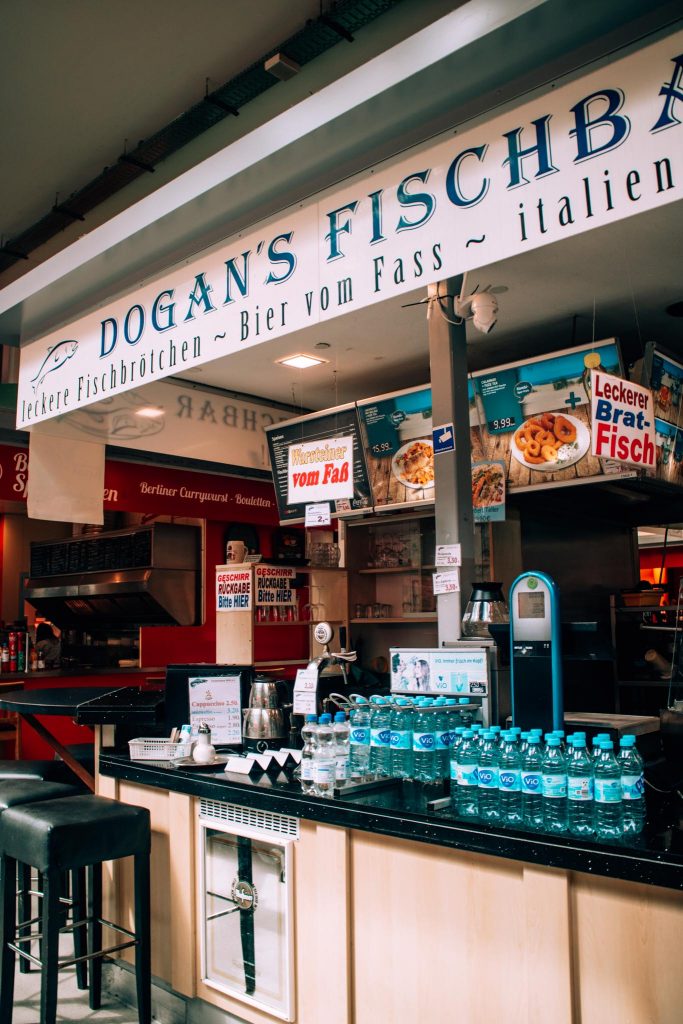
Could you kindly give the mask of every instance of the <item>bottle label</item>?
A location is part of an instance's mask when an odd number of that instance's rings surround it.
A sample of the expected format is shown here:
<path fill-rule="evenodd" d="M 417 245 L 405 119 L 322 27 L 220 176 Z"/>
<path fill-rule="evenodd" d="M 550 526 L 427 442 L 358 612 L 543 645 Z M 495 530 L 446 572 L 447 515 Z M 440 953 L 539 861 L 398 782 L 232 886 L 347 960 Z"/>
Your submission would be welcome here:
<path fill-rule="evenodd" d="M 333 785 L 335 780 L 335 761 L 331 760 L 318 760 L 314 762 L 313 773 L 313 780 L 316 785 Z"/>
<path fill-rule="evenodd" d="M 482 767 L 480 766 L 478 770 L 478 784 L 480 788 L 491 789 L 497 789 L 499 784 L 498 773 L 498 769 L 495 767 Z"/>
<path fill-rule="evenodd" d="M 450 763 L 450 776 L 451 780 L 457 783 L 458 779 L 459 767 L 453 759 Z"/>
<path fill-rule="evenodd" d="M 436 733 L 436 749 L 439 750 L 449 749 L 450 745 L 450 733 L 447 729 L 446 731 Z"/>
<path fill-rule="evenodd" d="M 593 800 L 594 794 L 593 778 L 590 776 L 568 776 L 568 782 L 567 793 L 569 800 L 576 801 L 589 801 Z"/>
<path fill-rule="evenodd" d="M 542 792 L 542 774 L 540 771 L 528 770 L 522 770 L 521 778 L 522 786 L 522 793 L 537 795 Z"/>
<path fill-rule="evenodd" d="M 521 773 L 519 769 L 501 768 L 499 771 L 499 790 L 507 792 L 514 792 L 521 791 Z"/>
<path fill-rule="evenodd" d="M 622 799 L 625 801 L 642 800 L 644 793 L 644 778 L 642 773 L 638 774 L 623 774 L 621 778 L 622 792 Z"/>
<path fill-rule="evenodd" d="M 616 778 L 595 778 L 594 783 L 595 803 L 619 803 L 621 800 L 621 780 Z"/>
<path fill-rule="evenodd" d="M 390 745 L 392 750 L 410 750 L 412 743 L 412 732 L 409 730 L 392 730 L 390 740 Z"/>
<path fill-rule="evenodd" d="M 478 786 L 478 768 L 476 764 L 458 764 L 458 775 L 457 784 L 463 786 Z"/>
<path fill-rule="evenodd" d="M 362 745 L 367 746 L 370 742 L 370 730 L 366 727 L 353 727 L 350 732 L 350 743 L 353 745 Z"/>
<path fill-rule="evenodd" d="M 313 780 L 313 762 L 311 758 L 301 759 L 301 780 L 309 782 Z"/>
<path fill-rule="evenodd" d="M 422 752 L 435 750 L 436 745 L 435 732 L 413 732 L 413 750 Z"/>
<path fill-rule="evenodd" d="M 387 727 L 379 729 L 373 728 L 370 731 L 370 742 L 372 747 L 387 747 L 390 745 L 391 733 Z"/>
<path fill-rule="evenodd" d="M 543 797 L 551 799 L 559 799 L 567 797 L 567 776 L 563 774 L 543 774 L 542 781 L 542 789 Z"/>
<path fill-rule="evenodd" d="M 348 763 L 345 755 L 341 755 L 336 758 L 336 781 L 346 781 L 348 777 Z"/>

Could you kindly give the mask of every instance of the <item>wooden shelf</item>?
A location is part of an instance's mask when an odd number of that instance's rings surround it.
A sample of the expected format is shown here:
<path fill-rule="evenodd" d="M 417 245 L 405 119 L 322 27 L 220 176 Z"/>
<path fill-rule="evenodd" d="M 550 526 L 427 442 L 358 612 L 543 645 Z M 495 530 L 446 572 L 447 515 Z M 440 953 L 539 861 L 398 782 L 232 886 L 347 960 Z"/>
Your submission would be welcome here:
<path fill-rule="evenodd" d="M 254 622 L 254 627 L 281 627 L 285 626 L 292 627 L 303 627 L 316 626 L 320 621 L 324 621 L 333 624 L 340 624 L 346 620 L 338 620 L 327 618 L 323 620 L 308 620 L 284 621 L 270 621 Z"/>
<path fill-rule="evenodd" d="M 383 617 L 361 618 L 353 618 L 349 621 L 353 624 L 378 625 L 389 624 L 416 624 L 434 622 L 438 621 L 436 613 L 427 613 L 424 615 L 419 615 L 407 617 Z"/>
<path fill-rule="evenodd" d="M 618 681 L 618 686 L 633 687 L 669 687 L 672 684 L 675 689 L 675 687 L 683 685 L 674 681 L 673 685 L 669 679 L 655 680 L 657 679 L 648 679 L 644 680 L 622 680 Z"/>
<path fill-rule="evenodd" d="M 304 658 L 300 659 L 261 661 L 256 661 L 253 663 L 254 667 L 259 668 L 273 667 L 276 668 L 294 665 L 303 665 L 308 664 L 309 659 Z"/>
<path fill-rule="evenodd" d="M 424 570 L 422 567 L 414 566 L 399 566 L 395 567 L 365 568 L 354 570 L 360 575 L 371 575 L 409 573 L 418 573 Z"/>

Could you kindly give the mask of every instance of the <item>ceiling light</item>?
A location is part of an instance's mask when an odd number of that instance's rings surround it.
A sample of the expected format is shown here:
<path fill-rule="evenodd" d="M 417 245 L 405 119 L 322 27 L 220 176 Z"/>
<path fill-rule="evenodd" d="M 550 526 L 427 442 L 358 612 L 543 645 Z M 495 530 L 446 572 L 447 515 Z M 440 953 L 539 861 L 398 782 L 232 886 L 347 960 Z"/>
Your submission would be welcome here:
<path fill-rule="evenodd" d="M 300 72 L 301 66 L 295 61 L 283 53 L 277 53 L 264 61 L 264 70 L 278 79 L 282 81 L 286 81 L 290 79 Z"/>
<path fill-rule="evenodd" d="M 153 407 L 142 407 L 136 410 L 137 415 L 148 418 L 158 418 L 164 415 L 164 409 L 159 407 Z"/>
<path fill-rule="evenodd" d="M 327 360 L 302 353 L 298 353 L 293 355 L 276 360 L 276 363 L 283 365 L 300 369 L 306 369 L 327 362 Z"/>

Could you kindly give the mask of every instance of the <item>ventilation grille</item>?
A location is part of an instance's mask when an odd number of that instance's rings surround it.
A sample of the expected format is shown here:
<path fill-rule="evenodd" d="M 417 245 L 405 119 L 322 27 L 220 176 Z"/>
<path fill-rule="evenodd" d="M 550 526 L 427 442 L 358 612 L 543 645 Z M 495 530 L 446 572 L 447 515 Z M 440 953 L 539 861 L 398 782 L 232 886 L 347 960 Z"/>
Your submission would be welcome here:
<path fill-rule="evenodd" d="M 287 836 L 295 839 L 299 839 L 299 823 L 297 818 L 267 811 L 258 810 L 220 801 L 200 798 L 200 817 L 205 820 L 236 824 L 255 830 Z"/>

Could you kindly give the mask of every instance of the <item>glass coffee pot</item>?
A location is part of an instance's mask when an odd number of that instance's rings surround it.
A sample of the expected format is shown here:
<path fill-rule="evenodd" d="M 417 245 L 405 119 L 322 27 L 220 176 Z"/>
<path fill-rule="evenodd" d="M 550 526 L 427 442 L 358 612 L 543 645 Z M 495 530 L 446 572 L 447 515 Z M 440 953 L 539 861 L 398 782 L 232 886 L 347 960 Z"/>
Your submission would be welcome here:
<path fill-rule="evenodd" d="M 474 584 L 471 595 L 464 614 L 462 624 L 463 636 L 476 638 L 491 639 L 491 635 L 488 628 L 490 624 L 505 624 L 509 622 L 509 613 L 500 582 L 479 582 Z"/>

